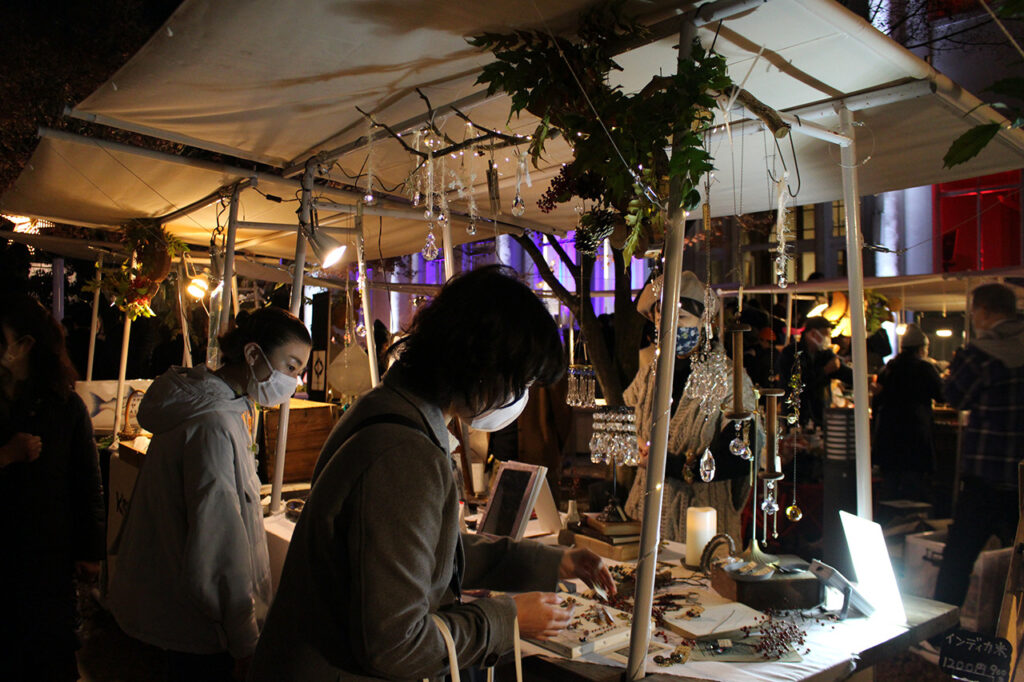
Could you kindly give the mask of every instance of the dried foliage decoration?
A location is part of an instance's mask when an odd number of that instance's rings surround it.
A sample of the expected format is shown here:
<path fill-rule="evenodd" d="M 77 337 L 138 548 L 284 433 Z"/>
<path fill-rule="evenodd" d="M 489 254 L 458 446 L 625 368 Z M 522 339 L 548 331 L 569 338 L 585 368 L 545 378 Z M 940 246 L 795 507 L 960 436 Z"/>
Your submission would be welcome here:
<path fill-rule="evenodd" d="M 682 179 L 681 206 L 691 210 L 701 201 L 696 187 L 703 173 L 713 169 L 711 156 L 703 147 L 703 131 L 711 123 L 716 94 L 732 88 L 723 57 L 705 50 L 697 40 L 675 76 L 656 76 L 637 93 L 629 94 L 609 85 L 608 73 L 622 68 L 613 60 L 614 46 L 643 35 L 646 29 L 622 13 L 623 2 L 616 0 L 602 4 L 582 15 L 574 40 L 538 31 L 519 31 L 509 34 L 486 33 L 469 40 L 471 45 L 493 52 L 495 61 L 484 67 L 477 81 L 488 85 L 488 93 L 505 92 L 511 97 L 510 118 L 525 110 L 539 119 L 529 149 L 535 167 L 543 155 L 547 141 L 559 134 L 573 147 L 573 160 L 564 166 L 541 201 L 543 211 L 576 198 L 591 202 L 597 210 L 614 210 L 629 229 L 623 252 L 629 257 L 642 237 L 660 241 L 663 235 L 669 179 Z M 644 189 L 651 187 L 661 199 L 656 204 Z M 675 142 L 676 152 L 671 160 L 665 150 Z"/>

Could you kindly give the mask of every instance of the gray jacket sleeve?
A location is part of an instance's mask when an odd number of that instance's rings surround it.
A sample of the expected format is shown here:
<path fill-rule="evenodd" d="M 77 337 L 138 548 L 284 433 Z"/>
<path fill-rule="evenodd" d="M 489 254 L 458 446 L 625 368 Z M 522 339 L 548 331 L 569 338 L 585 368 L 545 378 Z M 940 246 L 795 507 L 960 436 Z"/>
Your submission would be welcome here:
<path fill-rule="evenodd" d="M 445 457 L 439 451 L 409 458 L 409 442 L 392 442 L 390 449 L 379 451 L 351 494 L 353 517 L 348 525 L 352 580 L 359 593 L 353 600 L 348 631 L 353 634 L 352 650 L 361 667 L 372 675 L 388 679 L 419 679 L 438 675 L 448 667 L 445 644 L 431 617 L 432 609 L 447 622 L 455 640 L 460 665 L 479 664 L 512 648 L 512 624 L 516 616 L 515 603 L 509 598 L 488 599 L 440 608 L 439 602 L 451 575 L 440 575 L 446 562 L 436 555 L 439 542 L 458 519 L 446 508 L 453 494 L 453 482 Z"/>

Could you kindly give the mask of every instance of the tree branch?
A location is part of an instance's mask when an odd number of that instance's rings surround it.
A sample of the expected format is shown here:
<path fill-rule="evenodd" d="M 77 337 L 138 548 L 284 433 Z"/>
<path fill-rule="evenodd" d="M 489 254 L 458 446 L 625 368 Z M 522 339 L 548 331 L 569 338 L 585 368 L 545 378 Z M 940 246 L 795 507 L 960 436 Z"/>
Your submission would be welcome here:
<path fill-rule="evenodd" d="M 763 121 L 766 126 L 770 129 L 776 138 L 781 139 L 785 137 L 790 131 L 790 126 L 782 120 L 777 111 L 762 102 L 748 91 L 740 89 L 735 99 L 743 104 L 746 109 Z"/>
<path fill-rule="evenodd" d="M 580 270 L 578 265 L 572 261 L 561 245 L 555 237 L 551 235 L 547 235 L 547 241 L 552 247 L 558 255 L 560 259 L 566 266 L 575 281 L 579 279 Z"/>
<path fill-rule="evenodd" d="M 520 235 L 511 235 L 530 256 L 537 268 L 538 273 L 562 304 L 566 305 L 577 319 L 580 320 L 581 298 L 566 289 L 553 273 L 540 250 L 527 233 Z"/>
<path fill-rule="evenodd" d="M 479 125 L 473 121 L 456 107 L 452 106 L 451 109 L 458 117 L 468 123 L 472 127 L 495 139 L 499 139 L 511 145 L 516 145 L 521 144 L 526 141 L 525 138 L 521 138 L 504 134 Z"/>
<path fill-rule="evenodd" d="M 427 108 L 428 118 L 427 124 L 434 134 L 443 139 L 450 145 L 456 144 L 455 141 L 446 134 L 441 132 L 434 124 L 434 120 L 435 112 L 428 97 L 418 88 L 414 88 L 419 97 L 424 101 Z"/>
<path fill-rule="evenodd" d="M 387 125 L 376 121 L 373 116 L 356 106 L 356 110 L 365 117 L 373 124 L 382 128 L 390 135 L 399 142 L 400 145 L 408 152 L 424 159 L 429 158 L 427 153 L 412 148 L 402 139 L 401 135 L 397 133 Z"/>
<path fill-rule="evenodd" d="M 765 123 L 776 138 L 784 138 L 791 128 L 784 122 L 773 108 L 765 104 L 747 90 L 739 89 L 735 99 L 740 102 L 753 114 Z M 668 76 L 655 76 L 640 92 L 641 97 L 647 96 L 657 91 L 666 89 L 673 79 Z M 726 94 L 715 91 L 709 91 L 717 98 Z"/>

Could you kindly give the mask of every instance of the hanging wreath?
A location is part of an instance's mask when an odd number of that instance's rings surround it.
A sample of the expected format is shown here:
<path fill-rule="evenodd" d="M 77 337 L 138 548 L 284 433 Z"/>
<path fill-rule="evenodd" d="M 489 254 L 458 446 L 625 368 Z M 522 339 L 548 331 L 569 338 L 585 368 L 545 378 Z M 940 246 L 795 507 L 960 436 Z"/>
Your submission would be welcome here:
<path fill-rule="evenodd" d="M 142 317 L 154 317 L 151 303 L 161 284 L 168 276 L 174 258 L 189 250 L 184 242 L 168 233 L 161 224 L 155 221 L 139 219 L 130 222 L 121 227 L 121 241 L 125 246 L 125 259 L 120 265 L 102 269 L 102 276 L 98 285 L 101 291 L 132 320 Z M 93 284 L 89 290 L 95 290 L 97 285 Z"/>

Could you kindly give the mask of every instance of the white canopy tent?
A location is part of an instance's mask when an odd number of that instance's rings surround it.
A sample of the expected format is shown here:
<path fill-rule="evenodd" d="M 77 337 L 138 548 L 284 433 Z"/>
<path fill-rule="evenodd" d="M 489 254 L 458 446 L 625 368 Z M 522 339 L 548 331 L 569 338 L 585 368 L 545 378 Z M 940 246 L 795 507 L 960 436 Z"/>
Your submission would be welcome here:
<path fill-rule="evenodd" d="M 457 141 L 468 135 L 466 125 L 446 106 L 452 102 L 482 126 L 526 136 L 537 122 L 528 114 L 508 122 L 508 99 L 486 95 L 474 79 L 488 56 L 468 47 L 464 38 L 484 31 L 523 28 L 565 30 L 588 2 L 567 0 L 543 4 L 390 2 L 296 3 L 185 0 L 164 26 L 121 70 L 76 108 L 70 115 L 270 165 L 274 170 L 258 174 L 257 188 L 241 190 L 239 220 L 293 226 L 297 202 L 269 202 L 255 190 L 293 200 L 305 161 L 318 152 L 337 162 L 328 176 L 349 183 L 366 161 L 368 123 L 356 106 L 402 133 L 420 128 L 429 115 L 417 88 L 433 103 L 434 122 Z M 950 171 L 940 167 L 947 144 L 976 120 L 1002 120 L 928 65 L 831 0 L 732 1 L 716 4 L 699 36 L 727 58 L 733 79 L 770 106 L 791 114 L 810 133 L 838 129 L 838 105 L 846 104 L 859 124 L 859 181 L 864 194 L 966 178 L 1021 166 L 1024 132 L 1006 130 L 979 157 Z M 167 226 L 186 241 L 205 244 L 217 222 L 215 201 L 184 214 L 219 188 L 257 175 L 243 163 L 212 164 L 44 130 L 42 141 L 21 177 L 0 199 L 3 210 L 79 225 L 116 226 L 130 218 L 170 216 Z M 764 177 L 775 148 L 758 121 L 734 109 L 730 133 L 720 128 L 712 144 L 717 172 L 710 199 L 714 216 L 772 208 L 775 199 Z M 621 54 L 619 79 L 627 90 L 636 90 L 654 74 L 674 71 L 675 18 L 688 6 L 670 2 L 636 3 L 657 40 Z M 794 140 L 801 182 L 798 204 L 831 201 L 843 195 L 838 151 L 819 138 L 796 134 Z M 545 215 L 531 208 L 570 151 L 557 140 L 523 192 L 529 210 L 524 218 L 500 217 L 504 229 L 572 230 L 577 216 L 568 206 Z M 373 219 L 366 242 L 368 258 L 417 252 L 427 231 L 424 222 L 411 214 L 382 216 L 379 255 Z M 389 189 L 403 183 L 414 164 L 408 152 L 378 129 L 370 163 L 380 184 Z M 239 228 L 239 250 L 288 258 L 295 247 L 290 235 Z M 481 213 L 487 218 L 485 174 L 486 157 L 448 159 L 453 166 L 467 164 Z M 506 212 L 513 192 L 516 158 L 510 149 L 496 150 Z M 473 238 L 457 225 L 451 232 L 454 244 L 495 234 L 483 225 Z M 410 204 L 398 189 L 379 208 L 406 209 Z M 327 191 L 330 200 L 353 205 L 361 193 Z M 467 203 L 452 194 L 453 210 L 467 212 Z M 336 214 L 336 225 L 352 225 L 351 216 Z M 783 140 L 782 151 L 793 171 L 789 143 Z M 331 211 L 321 211 L 321 222 L 331 223 Z"/>
<path fill-rule="evenodd" d="M 295 239 L 296 203 L 267 201 L 260 192 L 294 200 L 305 169 L 308 193 L 339 204 L 355 205 L 360 194 L 311 187 L 308 182 L 317 164 L 333 179 L 364 187 L 356 178 L 367 161 L 369 124 L 356 106 L 401 133 L 413 133 L 429 119 L 458 141 L 470 132 L 448 105 L 455 104 L 481 126 L 526 137 L 537 123 L 529 114 L 508 122 L 508 98 L 488 96 L 473 81 L 488 57 L 466 45 L 465 36 L 528 27 L 565 32 L 588 1 L 439 3 L 422 0 L 353 0 L 345 3 L 186 0 L 142 50 L 70 115 L 243 159 L 222 166 L 47 131 L 24 173 L 0 200 L 3 211 L 87 226 L 115 226 L 132 217 L 162 218 L 170 230 L 187 241 L 206 244 L 217 223 L 216 192 L 240 181 L 236 242 L 243 251 L 304 261 L 304 242 Z M 655 73 L 674 73 L 680 20 L 685 15 L 697 25 L 702 42 L 726 56 L 731 77 L 766 104 L 788 114 L 794 130 L 795 164 L 787 140 L 782 147 L 796 189 L 796 165 L 800 170 L 798 204 L 846 199 L 851 296 L 858 301 L 863 287 L 855 198 L 860 195 L 973 177 L 1024 166 L 1024 132 L 1005 129 L 977 158 L 952 170 L 941 169 L 941 158 L 950 141 L 977 121 L 1004 121 L 997 113 L 832 0 L 720 0 L 697 7 L 664 1 L 634 3 L 652 29 L 652 41 L 621 54 L 621 84 L 635 91 Z M 711 141 L 718 175 L 709 198 L 714 216 L 771 209 L 776 201 L 765 171 L 781 167 L 760 121 L 734 109 Z M 380 214 L 379 235 L 350 217 L 356 209 L 320 211 L 321 224 L 358 227 L 373 258 L 418 252 L 427 231 L 423 219 L 412 212 L 399 187 L 415 164 L 396 140 L 377 137 L 370 162 L 376 177 L 393 195 L 365 212 Z M 866 385 L 857 385 L 858 510 L 870 516 Z M 568 206 L 543 216 L 531 208 L 524 219 L 497 215 L 496 229 L 559 232 L 573 229 L 576 215 Z M 556 140 L 522 195 L 530 208 L 571 151 Z M 486 218 L 484 173 L 485 157 L 457 156 L 445 162 L 463 169 Z M 516 158 L 510 149 L 495 150 L 506 208 L 511 198 Z M 863 310 L 854 311 L 854 363 L 863 363 L 863 319 Z M 456 225 L 444 241 L 451 269 L 451 244 L 472 238 Z M 669 254 L 669 273 L 681 262 L 681 240 Z M 453 210 L 467 212 L 467 203 L 452 194 Z M 246 168 L 246 161 L 267 164 L 259 175 Z M 656 437 L 651 462 L 665 454 Z M 417 89 L 434 105 L 429 113 Z M 349 248 L 348 263 L 363 250 Z M 666 393 L 660 370 L 658 396 Z M 481 228 L 475 239 L 494 232 Z"/>

